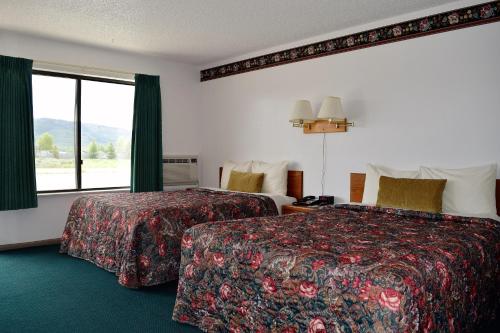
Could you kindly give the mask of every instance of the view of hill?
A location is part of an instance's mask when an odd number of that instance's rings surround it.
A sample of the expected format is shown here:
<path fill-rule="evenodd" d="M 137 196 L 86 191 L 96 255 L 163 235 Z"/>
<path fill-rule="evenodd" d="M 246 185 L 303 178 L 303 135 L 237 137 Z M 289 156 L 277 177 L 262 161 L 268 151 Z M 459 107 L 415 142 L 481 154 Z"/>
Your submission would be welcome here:
<path fill-rule="evenodd" d="M 53 135 L 55 145 L 61 149 L 67 151 L 73 151 L 74 143 L 74 123 L 69 121 L 47 118 L 34 119 L 34 129 L 35 143 L 41 134 L 47 132 Z M 82 147 L 85 147 L 94 141 L 99 145 L 106 145 L 110 143 L 116 143 L 120 137 L 127 141 L 131 141 L 131 132 L 124 129 L 98 125 L 94 124 L 88 124 L 82 123 Z"/>

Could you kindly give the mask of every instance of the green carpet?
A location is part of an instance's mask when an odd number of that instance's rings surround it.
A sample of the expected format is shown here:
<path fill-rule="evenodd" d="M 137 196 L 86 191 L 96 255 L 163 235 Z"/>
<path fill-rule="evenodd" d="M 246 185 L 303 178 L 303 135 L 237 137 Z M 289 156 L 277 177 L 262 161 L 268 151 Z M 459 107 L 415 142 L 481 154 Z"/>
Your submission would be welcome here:
<path fill-rule="evenodd" d="M 60 254 L 56 245 L 5 252 L 0 252 L 0 332 L 131 332 L 201 332 L 193 327 L 175 322 L 171 320 L 176 294 L 176 282 L 166 284 L 161 286 L 132 290 L 119 286 L 116 276 L 83 260 Z"/>

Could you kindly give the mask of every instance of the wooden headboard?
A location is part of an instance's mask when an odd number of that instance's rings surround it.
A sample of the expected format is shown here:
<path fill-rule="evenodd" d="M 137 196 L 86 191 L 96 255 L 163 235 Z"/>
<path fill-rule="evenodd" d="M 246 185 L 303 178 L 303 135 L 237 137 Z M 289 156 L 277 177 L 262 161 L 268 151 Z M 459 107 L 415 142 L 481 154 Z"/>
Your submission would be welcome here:
<path fill-rule="evenodd" d="M 363 173 L 350 173 L 350 202 L 362 202 L 362 200 L 366 175 Z M 496 200 L 497 214 L 500 215 L 500 179 L 496 179 Z"/>
<path fill-rule="evenodd" d="M 303 171 L 288 170 L 287 192 L 287 196 L 294 197 L 294 198 L 299 199 L 303 198 Z M 219 169 L 219 187 L 221 183 L 222 172 L 223 168 L 221 166 Z"/>
<path fill-rule="evenodd" d="M 364 186 L 366 175 L 362 173 L 351 173 L 350 176 L 350 202 L 352 202 L 361 203 L 364 191 Z"/>

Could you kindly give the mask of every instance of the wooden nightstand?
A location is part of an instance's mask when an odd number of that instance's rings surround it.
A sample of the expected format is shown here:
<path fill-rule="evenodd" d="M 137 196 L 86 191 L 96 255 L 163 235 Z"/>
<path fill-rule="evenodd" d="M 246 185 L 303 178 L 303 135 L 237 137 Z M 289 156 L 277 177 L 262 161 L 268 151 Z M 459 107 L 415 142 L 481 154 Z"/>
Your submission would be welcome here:
<path fill-rule="evenodd" d="M 287 205 L 283 205 L 282 208 L 282 215 L 291 214 L 301 212 L 306 212 L 304 213 L 311 212 L 312 212 L 322 206 L 301 206 Z"/>

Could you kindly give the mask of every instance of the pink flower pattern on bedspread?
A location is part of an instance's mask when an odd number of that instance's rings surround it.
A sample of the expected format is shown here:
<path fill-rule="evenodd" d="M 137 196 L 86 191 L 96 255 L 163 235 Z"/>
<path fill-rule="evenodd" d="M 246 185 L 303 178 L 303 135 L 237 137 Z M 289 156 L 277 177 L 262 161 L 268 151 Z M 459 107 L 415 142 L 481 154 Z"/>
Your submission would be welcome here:
<path fill-rule="evenodd" d="M 270 216 L 278 214 L 277 207 L 271 198 L 259 195 L 198 189 L 183 190 L 169 192 L 115 193 L 83 196 L 75 200 L 71 208 L 62 238 L 60 252 L 90 261 L 102 268 L 115 273 L 119 278 L 119 283 L 127 287 L 151 286 L 178 279 L 181 239 L 184 246 L 188 247 L 190 242 L 188 238 L 182 239 L 183 232 L 194 225 L 205 222 L 231 220 L 257 216 Z"/>
<path fill-rule="evenodd" d="M 179 285 L 173 320 L 194 325 L 207 332 L 471 332 L 492 318 L 499 305 L 500 284 L 500 223 L 490 219 L 469 218 L 363 206 L 340 205 L 335 208 L 326 207 L 312 213 L 248 219 L 227 223 L 209 223 L 188 229 L 183 237 L 190 241 L 183 243 Z"/>

